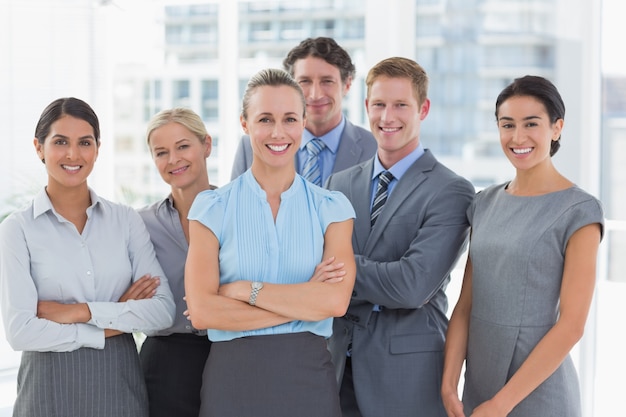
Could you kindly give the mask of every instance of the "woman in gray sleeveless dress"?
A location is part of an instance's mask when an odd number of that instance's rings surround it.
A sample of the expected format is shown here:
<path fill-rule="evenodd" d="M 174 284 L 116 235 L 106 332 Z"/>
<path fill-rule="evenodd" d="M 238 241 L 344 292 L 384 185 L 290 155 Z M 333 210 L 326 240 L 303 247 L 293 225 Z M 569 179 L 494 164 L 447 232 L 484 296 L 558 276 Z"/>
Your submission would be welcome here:
<path fill-rule="evenodd" d="M 17 394 L 13 417 L 119 416 L 148 417 L 147 395 L 132 332 L 143 331 L 152 332 L 171 325 L 174 313 L 173 298 L 157 260 L 148 234 L 140 217 L 132 208 L 112 203 L 100 197 L 86 185 L 97 157 L 100 139 L 98 118 L 88 104 L 76 98 L 61 98 L 53 102 L 44 110 L 36 127 L 34 146 L 48 173 L 48 184 L 27 207 L 14 213 L 0 224 L 0 278 L 1 310 L 8 341 L 14 349 L 23 351 L 18 377 Z"/>
<path fill-rule="evenodd" d="M 563 102 L 555 86 L 543 77 L 527 76 L 516 80 L 502 91 L 496 102 L 496 114 L 503 151 L 516 170 L 515 178 L 507 183 L 490 187 L 478 193 L 467 212 L 472 229 L 468 261 L 461 295 L 450 321 L 446 344 L 442 396 L 449 416 L 576 417 L 582 415 L 577 375 L 568 353 L 582 335 L 594 288 L 597 250 L 603 233 L 603 214 L 600 202 L 562 176 L 553 166 L 551 156 L 559 149 L 565 111 Z M 462 402 L 456 393 L 464 360 L 466 366 L 465 381 Z"/>

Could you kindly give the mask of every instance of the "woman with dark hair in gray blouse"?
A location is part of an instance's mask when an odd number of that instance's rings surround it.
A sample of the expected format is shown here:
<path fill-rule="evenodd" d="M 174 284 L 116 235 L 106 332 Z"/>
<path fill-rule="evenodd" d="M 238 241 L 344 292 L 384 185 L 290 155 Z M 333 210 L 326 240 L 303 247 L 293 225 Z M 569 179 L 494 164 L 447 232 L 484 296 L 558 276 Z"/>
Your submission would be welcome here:
<path fill-rule="evenodd" d="M 550 158 L 559 148 L 564 121 L 565 107 L 556 87 L 544 77 L 527 76 L 517 79 L 500 93 L 496 102 L 496 116 L 502 149 L 517 173 L 510 182 L 489 187 L 477 194 L 468 211 L 468 218 L 472 228 L 468 258 L 461 295 L 450 320 L 445 348 L 442 396 L 448 416 L 578 417 L 582 414 L 576 370 L 568 353 L 582 336 L 594 290 L 597 252 L 603 231 L 603 214 L 600 202 L 560 174 Z M 457 392 L 461 369 L 465 360 L 466 366 L 463 400 L 459 400 Z"/>
<path fill-rule="evenodd" d="M 151 417 L 197 417 L 199 412 L 202 374 L 211 344 L 204 330 L 195 329 L 182 313 L 187 309 L 184 300 L 184 271 L 188 248 L 189 224 L 187 216 L 191 205 L 198 192 L 216 188 L 209 184 L 206 160 L 210 154 L 212 141 L 200 117 L 190 109 L 176 108 L 161 111 L 150 120 L 147 130 L 147 140 L 155 165 L 164 181 L 171 187 L 170 196 L 138 211 L 145 223 L 155 247 L 157 257 L 168 277 L 176 305 L 176 314 L 173 326 L 160 331 L 146 339 L 141 348 L 140 356 L 148 390 Z"/>
<path fill-rule="evenodd" d="M 171 326 L 174 314 L 173 299 L 142 220 L 132 208 L 110 202 L 98 196 L 86 183 L 95 163 L 100 145 L 100 131 L 97 117 L 88 104 L 76 98 L 61 98 L 51 103 L 43 112 L 36 128 L 34 143 L 38 156 L 45 165 L 48 175 L 47 185 L 27 207 L 12 214 L 0 226 L 0 287 L 2 316 L 8 341 L 14 349 L 23 351 L 18 378 L 18 389 L 13 417 L 78 416 L 108 417 L 113 416 L 148 417 L 147 397 L 136 347 L 132 332 L 152 332 Z"/>

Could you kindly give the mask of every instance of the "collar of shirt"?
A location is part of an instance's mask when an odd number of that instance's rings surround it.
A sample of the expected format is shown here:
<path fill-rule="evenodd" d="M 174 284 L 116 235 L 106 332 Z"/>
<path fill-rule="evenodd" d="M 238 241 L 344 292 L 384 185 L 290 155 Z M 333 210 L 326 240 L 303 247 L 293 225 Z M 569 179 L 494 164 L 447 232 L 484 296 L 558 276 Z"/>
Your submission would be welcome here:
<path fill-rule="evenodd" d="M 170 193 L 166 198 L 158 202 L 156 208 L 156 212 L 160 214 L 161 213 L 165 210 L 166 213 L 176 212 L 176 209 L 174 207 L 174 202 L 172 194 Z"/>
<path fill-rule="evenodd" d="M 236 182 L 240 177 L 242 182 L 248 187 L 263 201 L 267 201 L 267 195 L 265 191 L 257 181 L 249 168 L 246 172 L 236 179 Z M 301 182 L 306 180 L 301 179 L 300 175 L 295 175 L 294 180 L 287 190 L 286 190 L 281 193 L 281 201 L 290 197 L 297 194 L 302 186 Z"/>
<path fill-rule="evenodd" d="M 319 138 L 326 146 L 320 153 L 318 157 L 318 163 L 320 168 L 321 178 L 321 184 L 323 185 L 332 172 L 335 163 L 336 153 L 337 152 L 346 122 L 345 118 L 342 116 L 341 122 L 337 126 L 327 133 Z M 304 165 L 307 158 L 307 153 L 306 146 L 309 141 L 315 137 L 312 133 L 305 129 L 303 133 L 300 147 L 297 153 L 297 162 L 296 166 L 297 172 L 301 174 L 301 170 Z"/>
<path fill-rule="evenodd" d="M 421 143 L 419 143 L 416 149 L 410 153 L 387 170 L 393 174 L 394 178 L 390 183 L 388 187 L 388 195 L 390 195 L 395 185 L 412 165 L 414 163 L 425 153 L 424 149 Z M 378 175 L 384 171 L 386 171 L 379 160 L 378 155 L 374 159 L 374 167 L 372 175 L 371 197 L 371 201 L 373 204 L 373 201 L 378 182 Z"/>
<path fill-rule="evenodd" d="M 51 210 L 55 215 L 59 216 L 51 202 L 50 198 L 47 194 L 45 187 L 44 189 L 38 193 L 35 197 L 33 201 L 33 218 L 36 218 L 48 211 Z M 95 191 L 89 188 L 91 203 L 87 210 L 88 217 L 90 215 L 94 207 L 101 201 L 95 192 Z"/>
<path fill-rule="evenodd" d="M 342 116 L 340 123 L 334 128 L 324 135 L 317 137 L 323 141 L 327 149 L 331 151 L 334 155 L 336 153 L 339 146 L 341 135 L 345 126 L 345 117 Z M 303 132 L 301 144 L 299 150 L 306 158 L 306 151 L 305 147 L 309 141 L 316 137 L 309 130 L 305 128 Z"/>

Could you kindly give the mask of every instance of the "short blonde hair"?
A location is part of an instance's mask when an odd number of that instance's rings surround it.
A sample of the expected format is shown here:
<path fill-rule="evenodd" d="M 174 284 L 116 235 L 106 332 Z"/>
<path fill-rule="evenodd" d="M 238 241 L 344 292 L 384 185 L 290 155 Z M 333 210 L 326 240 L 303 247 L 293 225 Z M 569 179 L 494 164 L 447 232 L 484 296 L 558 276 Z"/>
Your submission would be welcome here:
<path fill-rule="evenodd" d="M 146 140 L 149 145 L 151 135 L 153 131 L 171 122 L 177 123 L 185 127 L 199 139 L 201 143 L 205 143 L 208 133 L 204 124 L 199 115 L 190 109 L 186 108 L 174 108 L 161 111 L 152 117 L 147 126 Z"/>
<path fill-rule="evenodd" d="M 416 99 L 421 106 L 428 97 L 428 87 L 429 79 L 424 69 L 416 62 L 410 59 L 401 57 L 391 57 L 381 61 L 371 68 L 366 77 L 367 97 L 369 98 L 371 87 L 377 78 L 383 76 L 391 78 L 405 78 L 411 81 Z"/>

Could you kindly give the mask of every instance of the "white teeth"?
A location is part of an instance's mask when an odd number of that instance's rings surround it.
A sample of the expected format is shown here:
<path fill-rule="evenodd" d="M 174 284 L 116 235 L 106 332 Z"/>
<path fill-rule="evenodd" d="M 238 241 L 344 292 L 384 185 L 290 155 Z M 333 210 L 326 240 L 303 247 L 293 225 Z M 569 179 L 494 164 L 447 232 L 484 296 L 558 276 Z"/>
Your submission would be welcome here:
<path fill-rule="evenodd" d="M 381 127 L 381 130 L 384 132 L 394 132 L 399 130 L 399 128 L 389 128 Z"/>
<path fill-rule="evenodd" d="M 281 152 L 287 149 L 288 145 L 286 144 L 284 145 L 279 145 L 281 146 L 273 145 L 267 145 L 272 151 L 277 152 Z"/>
<path fill-rule="evenodd" d="M 188 167 L 183 167 L 176 169 L 172 171 L 171 172 L 171 173 L 176 174 L 185 170 Z"/>
<path fill-rule="evenodd" d="M 73 166 L 63 165 L 62 167 L 67 170 L 71 171 L 75 171 L 81 168 L 79 167 L 81 166 Z"/>
<path fill-rule="evenodd" d="M 513 153 L 518 154 L 526 154 L 531 152 L 532 150 L 532 148 L 522 148 L 516 149 L 518 148 L 512 148 Z"/>

